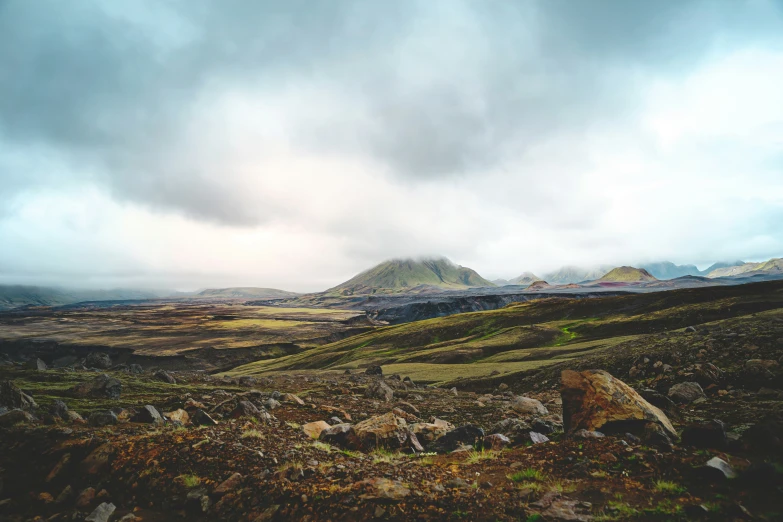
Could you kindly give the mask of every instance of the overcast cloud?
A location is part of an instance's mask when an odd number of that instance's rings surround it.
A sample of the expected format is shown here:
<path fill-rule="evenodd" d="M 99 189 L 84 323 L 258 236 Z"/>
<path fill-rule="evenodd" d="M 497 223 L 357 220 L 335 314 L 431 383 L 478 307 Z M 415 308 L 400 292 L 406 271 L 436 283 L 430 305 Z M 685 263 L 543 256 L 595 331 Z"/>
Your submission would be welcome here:
<path fill-rule="evenodd" d="M 444 255 L 489 277 L 512 277 L 528 269 L 540 273 L 562 265 L 627 264 L 662 260 L 703 265 L 726 259 L 756 260 L 783 255 L 783 6 L 778 0 L 538 1 L 502 2 L 443 0 L 379 2 L 351 1 L 71 0 L 0 0 L 0 283 L 180 288 L 238 285 L 321 291 L 388 257 Z"/>

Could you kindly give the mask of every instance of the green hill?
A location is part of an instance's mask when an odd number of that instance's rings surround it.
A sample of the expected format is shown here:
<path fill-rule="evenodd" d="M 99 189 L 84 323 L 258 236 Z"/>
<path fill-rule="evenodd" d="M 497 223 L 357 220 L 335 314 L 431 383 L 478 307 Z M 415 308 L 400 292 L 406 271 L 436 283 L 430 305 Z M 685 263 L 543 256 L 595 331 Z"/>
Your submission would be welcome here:
<path fill-rule="evenodd" d="M 243 298 L 266 299 L 278 299 L 295 297 L 299 294 L 282 290 L 267 288 L 245 287 L 231 287 L 233 288 L 211 289 L 207 289 L 196 294 L 196 297 L 205 298 Z"/>
<path fill-rule="evenodd" d="M 743 275 L 752 275 L 756 273 L 783 273 L 783 258 L 774 258 L 767 261 L 756 263 L 744 263 L 738 266 L 733 266 L 715 269 L 707 274 L 707 278 L 712 278 L 732 276 Z"/>
<path fill-rule="evenodd" d="M 648 270 L 627 266 L 621 266 L 613 269 L 597 280 L 600 282 L 642 282 L 655 281 L 658 280 L 647 271 Z"/>
<path fill-rule="evenodd" d="M 426 286 L 444 289 L 462 289 L 474 287 L 492 287 L 496 285 L 482 277 L 472 269 L 456 265 L 446 258 L 413 260 L 409 259 L 395 259 L 384 262 L 327 291 L 327 294 L 347 295 L 402 292 L 421 286 Z"/>
<path fill-rule="evenodd" d="M 139 300 L 152 299 L 159 297 L 156 293 L 145 291 L 124 289 L 104 290 L 82 290 L 20 285 L 0 285 L 0 310 L 9 309 L 25 305 L 44 306 L 58 306 L 87 301 Z"/>

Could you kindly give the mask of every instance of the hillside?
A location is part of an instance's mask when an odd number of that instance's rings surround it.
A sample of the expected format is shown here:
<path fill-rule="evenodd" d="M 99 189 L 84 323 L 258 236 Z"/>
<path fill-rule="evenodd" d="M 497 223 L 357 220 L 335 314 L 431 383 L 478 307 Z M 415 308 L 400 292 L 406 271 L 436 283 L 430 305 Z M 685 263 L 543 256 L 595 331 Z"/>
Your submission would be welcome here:
<path fill-rule="evenodd" d="M 493 370 L 522 371 L 537 368 L 608 348 L 644 335 L 775 309 L 783 308 L 783 282 L 776 281 L 743 285 L 720 286 L 608 297 L 577 299 L 545 299 L 513 304 L 498 310 L 460 314 L 381 328 L 297 354 L 248 364 L 231 371 L 235 375 L 251 375 L 298 370 L 340 370 L 360 368 L 381 363 L 388 372 L 409 375 L 416 381 L 443 382 L 465 377 L 488 376 Z"/>
<path fill-rule="evenodd" d="M 531 283 L 526 290 L 531 291 L 539 291 L 553 288 L 548 282 L 541 280 L 536 280 Z"/>
<path fill-rule="evenodd" d="M 545 280 L 552 284 L 569 284 L 598 279 L 612 269 L 612 266 L 603 266 L 591 268 L 585 268 L 573 266 L 564 266 L 558 270 L 544 275 Z"/>
<path fill-rule="evenodd" d="M 726 277 L 742 275 L 767 274 L 772 273 L 776 274 L 783 273 L 783 258 L 774 258 L 767 261 L 756 263 L 744 263 L 740 265 L 721 268 L 713 270 L 707 274 L 708 278 Z"/>
<path fill-rule="evenodd" d="M 446 258 L 413 260 L 409 259 L 395 259 L 384 262 L 327 291 L 326 294 L 347 295 L 356 295 L 380 293 L 394 293 L 408 291 L 417 287 L 432 287 L 442 289 L 462 289 L 474 287 L 494 287 L 495 285 L 482 277 L 472 269 L 456 265 Z"/>
<path fill-rule="evenodd" d="M 599 282 L 627 282 L 631 283 L 636 282 L 651 282 L 657 280 L 647 270 L 628 266 L 621 266 L 613 269 L 597 280 Z"/>
<path fill-rule="evenodd" d="M 19 285 L 0 285 L 0 310 L 4 310 L 28 305 L 39 306 L 58 306 L 80 302 L 91 301 L 136 300 L 153 299 L 159 297 L 156 293 L 147 291 L 122 289 L 104 290 L 85 290 Z"/>
<path fill-rule="evenodd" d="M 299 294 L 278 289 L 249 287 L 231 287 L 233 288 L 211 289 L 207 289 L 196 294 L 196 297 L 207 298 L 242 298 L 265 299 L 279 299 L 295 297 Z"/>

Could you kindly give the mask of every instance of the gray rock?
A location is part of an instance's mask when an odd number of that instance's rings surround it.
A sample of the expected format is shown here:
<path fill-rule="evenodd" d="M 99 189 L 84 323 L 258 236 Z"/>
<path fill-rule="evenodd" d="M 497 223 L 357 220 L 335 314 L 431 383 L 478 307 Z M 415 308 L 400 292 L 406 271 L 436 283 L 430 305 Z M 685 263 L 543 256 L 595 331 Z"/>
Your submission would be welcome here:
<path fill-rule="evenodd" d="M 100 352 L 91 352 L 85 360 L 85 366 L 88 368 L 107 369 L 111 367 L 112 363 L 111 359 L 107 354 Z"/>
<path fill-rule="evenodd" d="M 107 410 L 108 411 L 101 411 L 93 412 L 88 418 L 88 422 L 91 426 L 100 427 L 111 425 L 115 425 L 118 423 L 118 419 L 115 413 L 111 411 Z"/>
<path fill-rule="evenodd" d="M 31 396 L 23 392 L 10 381 L 5 381 L 0 382 L 0 406 L 4 406 L 10 409 L 18 408 L 24 410 L 31 410 L 37 408 L 37 405 Z"/>
<path fill-rule="evenodd" d="M 106 503 L 104 502 L 97 507 L 89 516 L 85 518 L 85 522 L 108 522 L 110 518 L 116 509 L 115 505 L 111 503 Z"/>
<path fill-rule="evenodd" d="M 280 407 L 281 403 L 275 399 L 270 397 L 265 403 L 265 407 L 269 410 L 273 410 L 279 407 Z"/>
<path fill-rule="evenodd" d="M 20 409 L 14 409 L 0 415 L 0 426 L 5 427 L 13 426 L 13 425 L 21 423 L 27 423 L 34 422 L 35 418 L 28 412 Z"/>
<path fill-rule="evenodd" d="M 134 374 L 139 374 L 143 373 L 143 369 L 141 365 L 137 364 L 130 364 L 128 369 L 129 373 Z"/>
<path fill-rule="evenodd" d="M 695 382 L 685 382 L 674 385 L 670 388 L 667 395 L 675 402 L 681 404 L 686 404 L 691 403 L 700 398 L 707 398 L 703 390 L 699 384 Z"/>
<path fill-rule="evenodd" d="M 68 412 L 69 410 L 67 405 L 61 400 L 55 400 L 50 407 L 49 412 L 55 417 L 65 420 L 69 420 Z"/>
<path fill-rule="evenodd" d="M 69 390 L 70 394 L 78 398 L 91 397 L 100 398 L 105 397 L 113 399 L 120 399 L 122 388 L 122 384 L 118 379 L 111 377 L 106 374 L 100 374 L 92 380 L 87 382 L 81 383 L 73 387 Z"/>
<path fill-rule="evenodd" d="M 365 374 L 370 375 L 379 375 L 377 376 L 383 375 L 382 367 L 378 365 L 371 365 L 366 368 L 365 373 Z"/>
<path fill-rule="evenodd" d="M 38 358 L 32 358 L 27 363 L 27 367 L 34 370 L 43 371 L 48 369 L 48 367 L 44 361 Z"/>
<path fill-rule="evenodd" d="M 382 400 L 386 402 L 392 402 L 394 393 L 393 391 L 382 379 L 369 383 L 365 391 L 365 397 Z"/>
<path fill-rule="evenodd" d="M 718 457 L 714 457 L 705 464 L 703 470 L 705 475 L 712 480 L 718 480 L 731 479 L 736 477 L 736 473 L 732 467 L 725 461 Z"/>
<path fill-rule="evenodd" d="M 157 370 L 153 375 L 154 378 L 160 381 L 165 382 L 169 384 L 176 384 L 176 379 L 172 375 L 167 372 L 163 370 Z"/>
<path fill-rule="evenodd" d="M 545 406 L 538 400 L 526 397 L 518 396 L 512 399 L 509 406 L 516 412 L 525 414 L 546 415 L 549 413 Z"/>
<path fill-rule="evenodd" d="M 210 426 L 214 426 L 218 424 L 215 420 L 202 410 L 198 409 L 191 417 L 191 423 L 195 425 Z"/>
<path fill-rule="evenodd" d="M 594 438 L 602 438 L 606 436 L 598 431 L 592 431 L 581 429 L 573 432 L 572 437 L 577 438 L 587 439 Z"/>
<path fill-rule="evenodd" d="M 549 442 L 549 438 L 542 434 L 535 432 L 530 431 L 529 435 L 530 439 L 533 444 L 538 444 L 542 443 Z"/>
<path fill-rule="evenodd" d="M 158 410 L 152 405 L 145 405 L 142 409 L 131 418 L 131 421 L 138 423 L 154 424 L 158 425 L 163 424 L 164 421 Z"/>

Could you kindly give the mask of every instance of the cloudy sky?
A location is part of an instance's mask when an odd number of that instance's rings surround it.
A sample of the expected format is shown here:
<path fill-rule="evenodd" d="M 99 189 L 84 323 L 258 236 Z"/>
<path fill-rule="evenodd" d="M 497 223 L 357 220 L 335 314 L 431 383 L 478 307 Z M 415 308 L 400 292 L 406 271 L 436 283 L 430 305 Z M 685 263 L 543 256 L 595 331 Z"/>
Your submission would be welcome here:
<path fill-rule="evenodd" d="M 564 264 L 630 264 L 661 259 L 705 265 L 721 259 L 756 260 L 783 255 L 783 2 L 776 0 L 407 1 L 17 0 L 0 0 L 0 283 L 55 284 L 84 287 L 194 288 L 231 285 L 266 286 L 303 291 L 321 290 L 389 257 L 444 255 L 489 277 L 512 277 L 526 270 L 544 272 Z"/>

